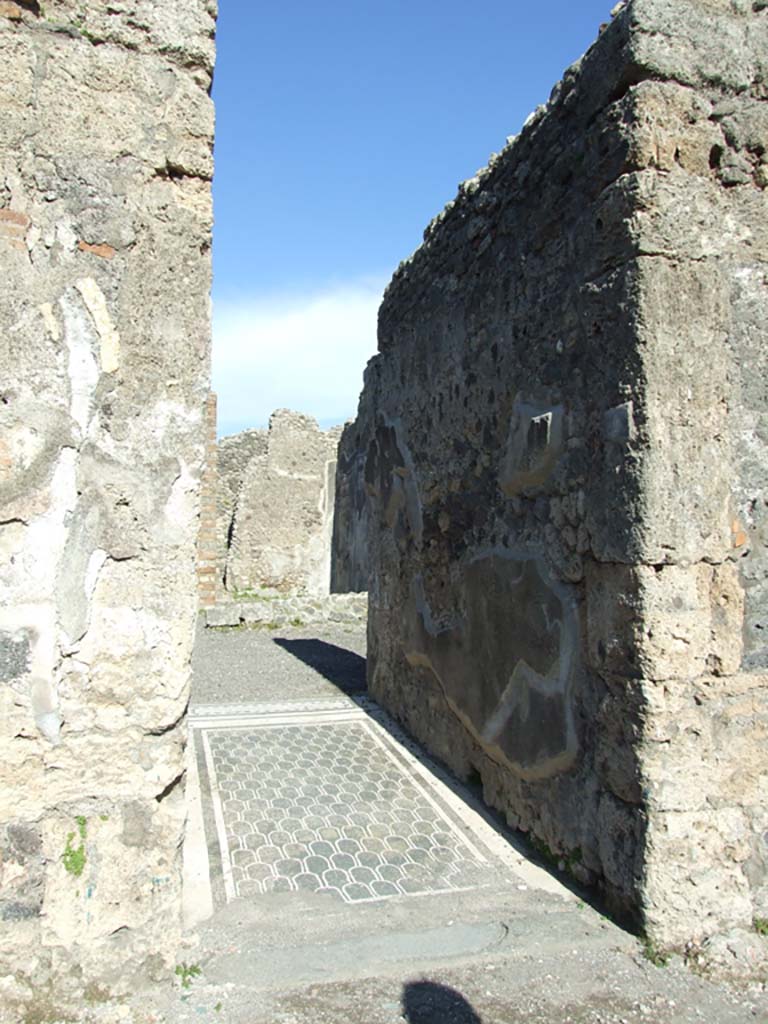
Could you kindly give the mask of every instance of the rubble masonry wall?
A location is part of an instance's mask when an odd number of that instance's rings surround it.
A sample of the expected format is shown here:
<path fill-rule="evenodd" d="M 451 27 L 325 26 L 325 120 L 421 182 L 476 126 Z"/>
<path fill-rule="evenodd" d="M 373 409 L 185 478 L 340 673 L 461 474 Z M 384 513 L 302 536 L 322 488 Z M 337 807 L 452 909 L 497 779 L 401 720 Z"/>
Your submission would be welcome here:
<path fill-rule="evenodd" d="M 354 421 L 345 425 L 339 442 L 336 473 L 332 540 L 330 593 L 367 592 L 369 568 L 369 503 L 365 485 L 366 442 L 358 423 Z"/>
<path fill-rule="evenodd" d="M 629 0 L 523 129 L 428 227 L 422 247 L 395 272 L 379 314 L 379 354 L 369 365 L 357 422 L 370 521 L 369 683 L 374 695 L 462 777 L 480 776 L 486 799 L 581 880 L 601 886 L 612 904 L 664 944 L 680 944 L 768 914 L 768 658 L 768 532 L 766 476 L 768 461 L 768 9 L 762 0 Z"/>

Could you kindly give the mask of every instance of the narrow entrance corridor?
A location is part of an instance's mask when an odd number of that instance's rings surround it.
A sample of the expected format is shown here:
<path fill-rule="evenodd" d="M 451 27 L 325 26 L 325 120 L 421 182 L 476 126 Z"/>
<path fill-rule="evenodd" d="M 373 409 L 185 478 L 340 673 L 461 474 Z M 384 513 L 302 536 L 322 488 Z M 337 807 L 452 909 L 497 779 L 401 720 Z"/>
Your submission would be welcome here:
<path fill-rule="evenodd" d="M 172 1024 L 494 1024 L 691 1024 L 705 1020 L 741 1024 L 753 1015 L 740 1001 L 676 964 L 661 970 L 643 956 L 641 943 L 592 908 L 514 846 L 514 837 L 501 832 L 478 798 L 429 759 L 366 694 L 364 627 L 327 623 L 321 628 L 201 629 L 197 637 L 189 734 L 185 868 L 186 947 L 179 953 L 181 983 L 154 1019 Z"/>
<path fill-rule="evenodd" d="M 347 903 L 374 902 L 389 898 L 466 891 L 498 883 L 527 886 L 534 871 L 537 883 L 561 888 L 512 849 L 466 801 L 467 794 L 437 769 L 365 693 L 365 661 L 355 650 L 365 642 L 360 629 L 350 629 L 334 643 L 316 638 L 287 637 L 268 632 L 201 634 L 200 644 L 229 652 L 212 668 L 198 649 L 196 686 L 189 717 L 200 786 L 199 812 L 203 817 L 213 906 L 258 898 L 268 893 L 315 892 Z"/>

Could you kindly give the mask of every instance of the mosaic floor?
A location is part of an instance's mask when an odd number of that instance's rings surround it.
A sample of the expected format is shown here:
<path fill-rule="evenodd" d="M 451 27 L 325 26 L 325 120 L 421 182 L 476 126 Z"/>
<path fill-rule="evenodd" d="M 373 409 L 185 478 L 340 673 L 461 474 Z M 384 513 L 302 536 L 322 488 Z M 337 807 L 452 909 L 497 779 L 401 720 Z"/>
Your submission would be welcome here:
<path fill-rule="evenodd" d="M 451 793 L 392 734 L 393 728 L 373 703 L 348 698 L 289 703 L 199 706 L 191 713 L 191 723 L 204 759 L 226 901 L 272 892 L 306 890 L 329 892 L 346 902 L 374 901 L 396 896 L 467 890 L 482 885 L 489 858 L 488 850 L 474 840 L 450 806 Z"/>

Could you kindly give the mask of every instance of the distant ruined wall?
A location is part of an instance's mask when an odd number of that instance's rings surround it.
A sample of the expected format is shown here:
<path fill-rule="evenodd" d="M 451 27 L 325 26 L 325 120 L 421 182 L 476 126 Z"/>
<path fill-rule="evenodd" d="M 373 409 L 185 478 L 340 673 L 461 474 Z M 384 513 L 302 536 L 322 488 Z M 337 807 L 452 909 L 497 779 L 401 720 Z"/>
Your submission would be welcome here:
<path fill-rule="evenodd" d="M 263 451 L 259 441 L 242 475 L 236 505 L 226 568 L 226 588 L 233 593 L 262 588 L 273 588 L 286 593 L 325 594 L 329 593 L 331 539 L 336 459 L 340 428 L 322 432 L 312 417 L 282 409 L 272 414 Z"/>
<path fill-rule="evenodd" d="M 235 516 L 245 474 L 252 459 L 265 456 L 267 448 L 267 430 L 253 429 L 219 439 L 217 447 L 218 473 L 217 478 L 217 582 L 219 586 L 219 597 L 223 596 L 226 587 L 227 563 L 234 532 Z"/>
<path fill-rule="evenodd" d="M 102 3 L 95 0 L 4 0 L 0 6 L 0 277 L 3 283 L 0 328 L 0 828 L 0 1017 L 23 1019 L 19 1004 L 33 1002 L 30 1019 L 59 1019 L 68 1004 L 83 1007 L 83 992 L 132 991 L 142 976 L 169 977 L 180 930 L 180 848 L 185 818 L 183 772 L 190 655 L 197 602 L 195 564 L 210 342 L 209 311 L 213 110 L 209 94 L 214 56 L 215 0 L 175 0 Z"/>
<path fill-rule="evenodd" d="M 600 884 L 615 908 L 634 916 L 657 942 L 674 945 L 768 915 L 768 489 L 768 5 L 760 0 L 630 0 L 508 147 L 470 181 L 426 231 L 424 244 L 393 277 L 380 311 L 379 354 L 369 365 L 356 428 L 364 442 L 371 541 L 368 677 L 373 694 L 461 776 L 480 773 L 486 799 L 588 882 Z"/>

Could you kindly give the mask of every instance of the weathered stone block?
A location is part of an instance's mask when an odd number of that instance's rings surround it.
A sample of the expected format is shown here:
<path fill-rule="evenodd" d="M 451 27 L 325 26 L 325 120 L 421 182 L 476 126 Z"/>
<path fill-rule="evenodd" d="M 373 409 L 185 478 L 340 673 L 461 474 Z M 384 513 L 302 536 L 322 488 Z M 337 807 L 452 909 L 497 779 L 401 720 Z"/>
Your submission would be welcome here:
<path fill-rule="evenodd" d="M 587 566 L 587 607 L 589 662 L 597 671 L 657 680 L 674 678 L 692 679 L 710 672 L 733 674 L 740 669 L 743 650 L 743 594 L 736 567 L 729 562 L 716 568 L 705 563 L 694 566 L 613 566 L 593 562 Z"/>

